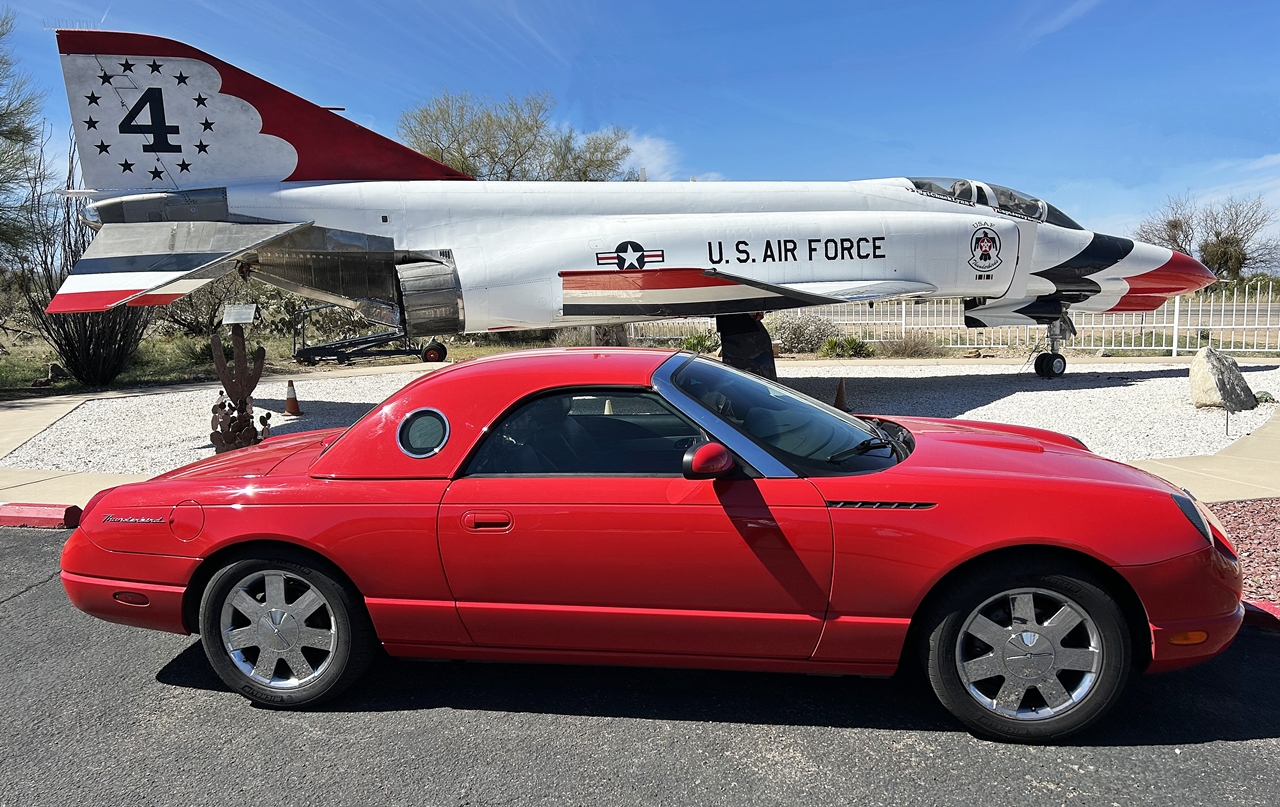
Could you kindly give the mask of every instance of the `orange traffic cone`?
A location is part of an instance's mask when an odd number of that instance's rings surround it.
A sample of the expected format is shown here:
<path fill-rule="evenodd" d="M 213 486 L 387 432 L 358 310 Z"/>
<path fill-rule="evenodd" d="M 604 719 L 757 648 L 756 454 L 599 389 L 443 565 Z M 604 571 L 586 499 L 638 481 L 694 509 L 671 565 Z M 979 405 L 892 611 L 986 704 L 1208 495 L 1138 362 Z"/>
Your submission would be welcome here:
<path fill-rule="evenodd" d="M 285 411 L 285 415 L 297 416 L 303 414 L 299 406 L 293 380 L 287 381 L 287 389 Z"/>
<path fill-rule="evenodd" d="M 841 411 L 848 411 L 846 399 L 845 379 L 841 378 L 838 384 L 833 407 Z"/>

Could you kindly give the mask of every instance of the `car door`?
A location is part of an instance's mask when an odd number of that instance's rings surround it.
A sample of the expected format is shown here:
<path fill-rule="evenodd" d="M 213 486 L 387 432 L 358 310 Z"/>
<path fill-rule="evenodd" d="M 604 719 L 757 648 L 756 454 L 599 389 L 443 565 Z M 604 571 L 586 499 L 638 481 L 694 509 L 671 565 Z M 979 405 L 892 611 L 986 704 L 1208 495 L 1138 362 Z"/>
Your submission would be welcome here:
<path fill-rule="evenodd" d="M 579 389 L 557 391 L 518 405 L 496 424 L 445 495 L 439 514 L 440 554 L 464 624 L 477 645 L 617 652 L 788 658 L 808 658 L 818 641 L 830 591 L 832 539 L 825 503 L 807 480 L 751 478 L 689 480 L 680 471 L 684 451 L 707 434 L 649 390 Z"/>

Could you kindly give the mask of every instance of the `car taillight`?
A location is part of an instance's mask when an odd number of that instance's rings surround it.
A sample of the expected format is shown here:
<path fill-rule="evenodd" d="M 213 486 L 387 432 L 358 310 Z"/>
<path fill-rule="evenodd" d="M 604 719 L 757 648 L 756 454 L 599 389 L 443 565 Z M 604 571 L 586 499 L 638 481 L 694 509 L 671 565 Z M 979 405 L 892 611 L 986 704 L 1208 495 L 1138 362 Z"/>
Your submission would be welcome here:
<path fill-rule="evenodd" d="M 100 491 L 93 496 L 88 502 L 81 514 L 79 520 L 81 524 L 87 523 L 88 518 L 94 509 L 106 495 L 113 491 L 116 487 L 112 487 Z"/>

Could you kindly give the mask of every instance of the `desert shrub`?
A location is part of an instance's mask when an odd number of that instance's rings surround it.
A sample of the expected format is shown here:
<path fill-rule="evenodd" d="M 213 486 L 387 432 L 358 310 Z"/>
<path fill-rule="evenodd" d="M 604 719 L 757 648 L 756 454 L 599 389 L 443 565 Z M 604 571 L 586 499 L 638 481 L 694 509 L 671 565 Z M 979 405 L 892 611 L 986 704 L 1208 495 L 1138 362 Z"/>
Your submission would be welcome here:
<path fill-rule="evenodd" d="M 580 347 L 591 346 L 592 342 L 591 328 L 587 326 L 579 326 L 559 329 L 555 333 L 553 344 L 558 347 Z"/>
<path fill-rule="evenodd" d="M 27 194 L 20 211 L 23 227 L 32 234 L 30 242 L 17 256 L 18 269 L 22 274 L 23 290 L 31 323 L 57 354 L 60 363 L 77 381 L 88 386 L 101 386 L 110 383 L 125 369 L 136 352 L 150 322 L 152 310 L 146 307 L 119 306 L 105 312 L 65 314 L 48 314 L 45 309 L 91 241 L 92 234 L 79 218 L 85 206 L 82 198 L 58 194 L 49 181 L 51 174 L 44 161 L 45 144 L 41 144 L 29 167 Z M 64 189 L 76 188 L 75 150 L 72 146 Z"/>
<path fill-rule="evenodd" d="M 887 340 L 877 344 L 876 353 L 882 357 L 891 358 L 937 358 L 947 355 L 947 351 L 934 340 L 928 337 L 920 335 L 913 335 L 897 340 Z"/>
<path fill-rule="evenodd" d="M 822 346 L 818 352 L 819 356 L 831 358 L 870 358 L 876 354 L 871 345 L 856 337 L 850 336 L 848 337 L 839 337 L 828 339 Z"/>
<path fill-rule="evenodd" d="M 239 300 L 258 304 L 259 323 L 268 333 L 287 337 L 293 335 L 294 324 L 303 310 L 323 304 L 264 283 L 254 282 Z M 370 322 L 354 310 L 339 306 L 330 306 L 306 313 L 303 324 L 307 329 L 307 341 L 312 344 L 349 338 L 387 329 L 385 325 Z M 238 302 L 231 298 L 228 302 Z M 221 316 L 221 308 L 216 315 Z"/>
<path fill-rule="evenodd" d="M 771 316 L 765 324 L 773 338 L 779 342 L 782 351 L 792 353 L 815 353 L 828 340 L 839 336 L 839 329 L 830 319 L 807 311 L 790 311 Z"/>
<path fill-rule="evenodd" d="M 713 354 L 720 346 L 720 340 L 716 332 L 696 332 L 685 337 L 680 343 L 680 349 L 704 354 Z"/>

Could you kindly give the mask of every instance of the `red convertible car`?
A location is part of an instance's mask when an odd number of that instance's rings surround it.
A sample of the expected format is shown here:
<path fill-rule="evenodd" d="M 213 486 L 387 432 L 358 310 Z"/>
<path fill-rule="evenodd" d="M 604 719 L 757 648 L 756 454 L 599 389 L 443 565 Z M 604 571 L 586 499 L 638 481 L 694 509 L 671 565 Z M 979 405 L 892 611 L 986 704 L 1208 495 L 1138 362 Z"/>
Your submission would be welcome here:
<path fill-rule="evenodd" d="M 200 636 L 212 667 L 231 688 L 264 705 L 299 706 L 333 696 L 358 678 L 379 646 L 396 656 L 541 662 L 672 666 L 886 676 L 905 664 L 923 664 L 936 695 L 957 718 L 979 734 L 1019 742 L 1057 738 L 1091 725 L 1118 699 L 1131 672 L 1169 670 L 1208 659 L 1228 647 L 1242 621 L 1240 570 L 1230 541 L 1212 515 L 1189 495 L 1140 470 L 1098 457 L 1073 438 L 1042 430 L 951 420 L 851 416 L 786 388 L 689 353 L 642 349 L 570 349 L 522 352 L 457 364 L 410 383 L 348 429 L 284 436 L 96 495 L 64 547 L 61 579 L 75 606 L 107 621 Z"/>

